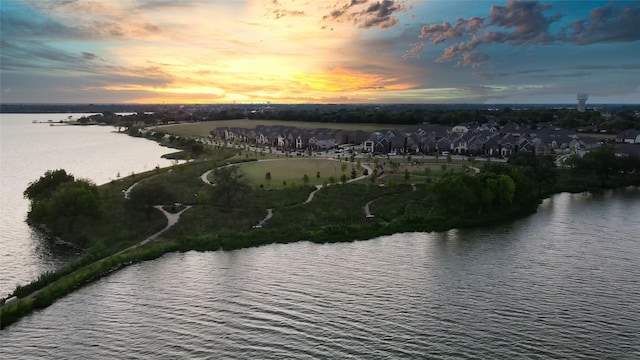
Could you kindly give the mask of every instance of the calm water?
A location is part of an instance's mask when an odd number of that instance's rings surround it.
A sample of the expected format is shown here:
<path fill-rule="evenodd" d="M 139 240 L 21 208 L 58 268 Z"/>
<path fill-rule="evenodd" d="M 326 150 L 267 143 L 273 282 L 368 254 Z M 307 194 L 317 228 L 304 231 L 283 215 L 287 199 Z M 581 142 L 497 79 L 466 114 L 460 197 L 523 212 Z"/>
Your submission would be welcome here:
<path fill-rule="evenodd" d="M 561 194 L 543 202 L 537 214 L 505 226 L 437 234 L 399 234 L 367 241 L 326 245 L 306 243 L 275 245 L 229 252 L 169 254 L 157 260 L 134 265 L 90 285 L 25 318 L 0 333 L 0 359 L 168 358 L 254 359 L 370 359 L 431 358 L 640 359 L 640 189 L 624 189 L 596 196 Z"/>
<path fill-rule="evenodd" d="M 42 272 L 56 268 L 65 263 L 73 256 L 68 250 L 51 246 L 38 231 L 32 229 L 24 222 L 28 208 L 28 201 L 22 197 L 22 193 L 30 182 L 38 179 L 47 170 L 63 168 L 77 177 L 88 178 L 100 185 L 118 177 L 151 169 L 157 166 L 168 166 L 172 162 L 159 157 L 172 151 L 151 141 L 114 133 L 114 127 L 88 126 L 50 126 L 46 124 L 33 124 L 32 121 L 64 120 L 71 116 L 76 120 L 83 114 L 0 114 L 0 297 L 5 296 L 13 290 L 17 284 L 24 284 L 34 279 Z"/>

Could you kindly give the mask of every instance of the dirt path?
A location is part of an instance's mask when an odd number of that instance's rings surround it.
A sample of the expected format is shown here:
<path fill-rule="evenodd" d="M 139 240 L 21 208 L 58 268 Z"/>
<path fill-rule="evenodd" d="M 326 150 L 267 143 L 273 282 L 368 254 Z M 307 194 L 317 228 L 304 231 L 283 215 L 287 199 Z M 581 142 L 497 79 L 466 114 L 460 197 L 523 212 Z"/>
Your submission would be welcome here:
<path fill-rule="evenodd" d="M 95 262 L 92 264 L 103 262 L 112 257 L 123 253 L 130 250 L 144 245 L 158 238 L 162 234 L 176 224 L 183 213 L 192 206 L 187 206 L 178 213 L 168 213 L 161 205 L 153 206 L 160 210 L 164 214 L 167 219 L 167 225 L 161 230 L 143 240 L 138 243 L 106 257 Z M 17 299 L 18 300 L 34 298 L 39 294 L 58 282 L 58 280 L 38 290 L 33 292 L 25 297 Z M 61 279 L 74 276 L 84 270 L 84 266 L 68 275 L 62 277 Z M 137 184 L 136 182 L 130 189 Z M 0 303 L 0 307 L 4 305 Z"/>
<path fill-rule="evenodd" d="M 132 248 L 141 246 L 146 244 L 154 240 L 177 223 L 181 215 L 187 210 L 191 208 L 191 206 L 187 206 L 179 212 L 175 213 L 171 213 L 165 210 L 162 205 L 157 205 L 153 208 L 159 209 L 165 216 L 167 220 L 167 225 L 163 229 L 137 244 L 133 246 L 122 251 L 121 252 L 128 250 Z"/>
<path fill-rule="evenodd" d="M 374 216 L 370 211 L 370 205 L 375 199 L 370 201 L 365 204 L 364 209 L 365 217 L 368 218 L 373 218 Z"/>
<path fill-rule="evenodd" d="M 267 209 L 267 213 L 266 217 L 258 222 L 258 224 L 253 226 L 253 228 L 259 228 L 263 226 L 268 220 L 272 218 L 274 208 L 269 208 L 271 209 Z M 361 164 L 362 167 L 367 170 L 367 175 L 363 175 L 353 179 L 348 180 L 347 183 L 349 183 L 361 180 L 370 176 L 372 176 L 372 169 L 367 165 Z M 315 195 L 318 191 L 324 187 L 323 185 L 315 185 L 316 189 L 310 193 L 308 197 L 302 204 L 308 204 L 313 200 Z M 212 169 L 207 171 L 200 176 L 201 180 L 206 184 L 214 186 L 216 185 L 209 181 L 209 175 L 216 169 Z M 279 161 L 296 160 L 294 159 L 264 159 L 262 160 L 257 160 L 258 162 L 275 161 Z M 130 187 L 127 191 L 130 191 L 137 183 Z M 222 167 L 231 166 L 234 164 L 223 165 Z M 333 159 L 326 159 L 329 160 L 340 161 Z M 127 195 L 125 191 L 125 198 Z"/>

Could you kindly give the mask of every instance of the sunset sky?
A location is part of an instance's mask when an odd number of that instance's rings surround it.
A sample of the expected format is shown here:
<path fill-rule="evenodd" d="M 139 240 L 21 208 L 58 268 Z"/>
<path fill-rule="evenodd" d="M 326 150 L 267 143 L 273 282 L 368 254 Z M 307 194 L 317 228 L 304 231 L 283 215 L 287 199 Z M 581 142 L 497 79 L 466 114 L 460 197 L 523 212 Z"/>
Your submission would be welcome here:
<path fill-rule="evenodd" d="M 589 103 L 640 103 L 640 1 L 584 1 L 382 0 L 1 0 L 0 86 L 2 103 L 252 103 L 264 102 L 281 103 L 575 103 L 577 93 L 590 93 Z"/>

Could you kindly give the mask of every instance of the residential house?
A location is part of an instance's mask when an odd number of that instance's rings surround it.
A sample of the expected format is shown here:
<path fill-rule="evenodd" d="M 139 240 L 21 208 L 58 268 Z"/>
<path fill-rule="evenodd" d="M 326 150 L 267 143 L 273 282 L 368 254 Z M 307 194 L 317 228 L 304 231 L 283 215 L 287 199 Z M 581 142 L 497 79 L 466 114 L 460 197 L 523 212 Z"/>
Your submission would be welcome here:
<path fill-rule="evenodd" d="M 621 143 L 640 144 L 640 130 L 632 129 L 627 129 L 617 135 L 616 136 L 615 141 Z"/>

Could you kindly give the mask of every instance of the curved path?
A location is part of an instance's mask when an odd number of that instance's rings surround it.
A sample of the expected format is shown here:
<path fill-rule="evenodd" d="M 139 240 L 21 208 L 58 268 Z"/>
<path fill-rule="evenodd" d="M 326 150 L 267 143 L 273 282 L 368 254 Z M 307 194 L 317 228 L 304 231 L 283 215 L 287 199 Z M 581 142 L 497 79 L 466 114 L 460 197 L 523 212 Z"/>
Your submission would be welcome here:
<path fill-rule="evenodd" d="M 376 199 L 372 200 L 371 200 L 365 204 L 364 209 L 365 217 L 368 218 L 373 218 L 374 216 L 370 211 L 370 204 Z"/>
<path fill-rule="evenodd" d="M 315 185 L 316 189 L 310 193 L 308 197 L 303 203 L 305 204 L 309 203 L 313 200 L 314 196 L 319 190 L 323 188 L 323 185 Z"/>
<path fill-rule="evenodd" d="M 187 210 L 191 208 L 191 205 L 187 206 L 179 212 L 175 213 L 171 213 L 165 210 L 162 205 L 157 205 L 153 207 L 157 209 L 164 214 L 167 219 L 167 225 L 161 230 L 142 241 L 136 245 L 126 249 L 122 251 L 125 251 L 134 247 L 138 247 L 146 244 L 154 240 L 177 223 L 181 215 Z"/>
<path fill-rule="evenodd" d="M 187 206 L 178 213 L 169 213 L 160 205 L 155 206 L 155 208 L 160 210 L 164 214 L 167 219 L 167 225 L 161 230 L 150 236 L 138 243 L 113 254 L 103 258 L 93 263 L 94 264 L 103 262 L 112 257 L 123 253 L 130 250 L 144 245 L 158 238 L 162 234 L 176 224 L 182 214 L 192 206 Z M 16 298 L 15 300 L 27 299 L 31 298 L 32 299 L 42 292 L 55 284 L 62 279 L 71 277 L 84 271 L 85 267 L 83 267 L 42 288 L 33 292 L 30 294 L 22 298 Z M 1 303 L 0 307 L 4 306 L 8 302 Z M 11 298 L 11 302 L 13 302 L 14 298 Z M 137 184 L 136 182 L 130 189 Z"/>
<path fill-rule="evenodd" d="M 373 174 L 372 169 L 367 165 L 361 163 L 361 167 L 367 170 L 367 175 L 362 175 L 353 179 L 347 180 L 347 183 L 358 181 L 367 178 Z M 259 228 L 263 226 L 268 220 L 272 218 L 273 214 L 273 208 L 267 209 L 267 213 L 266 217 L 258 222 L 258 224 L 253 226 L 253 228 Z M 310 193 L 308 197 L 302 204 L 308 204 L 313 200 L 315 195 L 318 191 L 324 187 L 324 185 L 315 185 L 316 189 Z M 216 169 L 212 169 L 207 171 L 200 176 L 201 180 L 206 184 L 213 186 L 216 186 L 209 181 L 209 175 Z M 296 160 L 294 159 L 283 158 L 285 159 L 267 159 L 257 160 L 257 162 L 279 161 Z M 317 159 L 320 160 L 324 160 L 341 161 L 336 159 Z M 235 165 L 233 164 L 228 164 L 217 168 Z M 128 190 L 132 189 L 136 184 L 133 184 Z M 329 184 L 325 186 L 330 186 Z"/>

